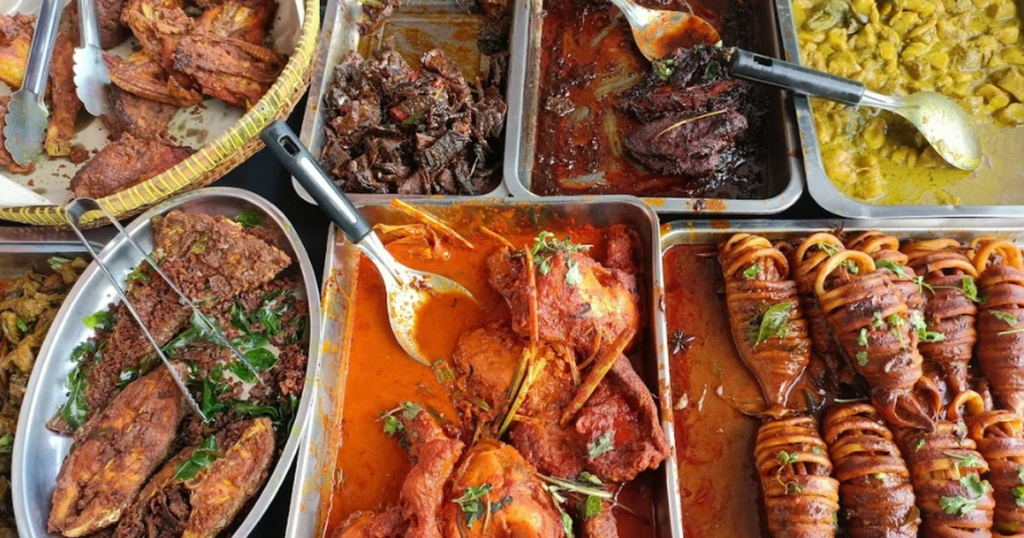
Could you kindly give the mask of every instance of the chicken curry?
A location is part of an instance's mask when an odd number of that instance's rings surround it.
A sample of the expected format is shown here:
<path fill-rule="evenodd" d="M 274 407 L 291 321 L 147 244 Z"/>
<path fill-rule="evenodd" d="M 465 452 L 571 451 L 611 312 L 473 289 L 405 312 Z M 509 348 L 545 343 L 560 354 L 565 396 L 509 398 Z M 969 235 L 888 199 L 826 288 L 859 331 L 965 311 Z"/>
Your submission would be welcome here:
<path fill-rule="evenodd" d="M 554 226 L 544 229 L 506 231 L 466 225 L 464 241 L 417 221 L 395 226 L 376 226 L 391 253 L 402 263 L 454 279 L 472 292 L 476 302 L 444 294 L 433 298 L 419 315 L 416 339 L 433 365 L 420 365 L 405 354 L 389 330 L 383 282 L 368 258 L 359 259 L 354 277 L 341 375 L 345 378 L 336 466 L 324 537 L 336 538 L 380 536 L 582 536 L 602 537 L 651 535 L 655 524 L 651 472 L 667 457 L 668 444 L 651 394 L 627 356 L 636 356 L 642 328 L 642 269 L 639 236 L 628 227 Z"/>

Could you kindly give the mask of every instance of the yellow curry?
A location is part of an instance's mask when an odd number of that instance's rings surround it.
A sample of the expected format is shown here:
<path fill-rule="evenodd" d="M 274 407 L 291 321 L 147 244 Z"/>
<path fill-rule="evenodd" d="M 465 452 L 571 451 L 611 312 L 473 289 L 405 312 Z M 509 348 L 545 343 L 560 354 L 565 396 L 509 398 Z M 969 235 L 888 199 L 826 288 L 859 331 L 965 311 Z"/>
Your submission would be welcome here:
<path fill-rule="evenodd" d="M 815 99 L 812 106 L 826 172 L 837 188 L 856 199 L 881 204 L 1024 204 L 1024 158 L 1020 155 L 1024 142 L 1024 49 L 1020 37 L 1021 24 L 1015 0 L 794 0 L 794 14 L 804 65 L 863 82 L 867 88 L 883 93 L 900 95 L 920 91 L 937 91 L 952 98 L 973 116 L 986 158 L 976 172 L 957 171 L 943 161 L 908 122 L 890 113 L 865 108 L 859 109 Z"/>

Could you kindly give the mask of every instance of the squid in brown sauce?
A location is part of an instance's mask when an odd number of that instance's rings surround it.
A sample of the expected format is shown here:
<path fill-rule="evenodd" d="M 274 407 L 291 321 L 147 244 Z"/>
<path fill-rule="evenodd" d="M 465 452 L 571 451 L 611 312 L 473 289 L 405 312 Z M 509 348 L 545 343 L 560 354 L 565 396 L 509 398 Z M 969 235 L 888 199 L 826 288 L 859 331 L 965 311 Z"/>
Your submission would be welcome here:
<path fill-rule="evenodd" d="M 917 536 L 920 519 L 908 470 L 888 428 L 887 428 L 871 404 L 860 402 L 833 404 L 827 411 L 823 424 L 823 437 L 829 448 L 829 454 L 835 467 L 835 476 L 839 482 L 844 527 L 851 538 L 885 537 L 892 538 L 913 538 Z"/>
<path fill-rule="evenodd" d="M 871 256 L 879 269 L 885 269 L 888 273 L 896 288 L 900 290 L 909 309 L 924 313 L 926 298 L 921 287 L 914 280 L 917 275 L 912 267 L 908 266 L 909 257 L 899 250 L 900 244 L 899 239 L 894 236 L 877 231 L 866 231 L 850 238 L 846 243 L 847 248 L 851 250 L 858 250 Z"/>
<path fill-rule="evenodd" d="M 814 285 L 818 267 L 832 255 L 844 250 L 842 242 L 830 233 L 817 233 L 808 237 L 796 247 L 790 250 L 788 256 L 794 280 L 797 286 L 800 302 L 808 322 L 814 352 L 824 361 L 829 373 L 837 383 L 850 384 L 854 383 L 855 373 L 848 361 L 843 357 L 841 351 L 830 330 L 815 293 Z"/>
<path fill-rule="evenodd" d="M 795 415 L 782 419 L 768 420 L 761 425 L 756 438 L 755 453 L 757 467 L 763 490 L 769 530 L 772 536 L 779 538 L 830 538 L 835 536 L 839 506 L 839 482 L 832 477 L 832 464 L 829 459 L 826 445 L 818 433 L 818 424 L 812 416 Z"/>
<path fill-rule="evenodd" d="M 784 408 L 790 391 L 807 366 L 810 358 L 811 342 L 808 333 L 808 325 L 799 301 L 796 283 L 789 279 L 789 265 L 786 257 L 765 238 L 747 234 L 735 234 L 719 248 L 719 256 L 725 279 L 726 302 L 732 335 L 740 356 L 759 382 L 769 407 L 776 412 Z"/>
<path fill-rule="evenodd" d="M 957 394 L 969 388 L 967 382 L 967 369 L 977 337 L 975 321 L 978 310 L 974 302 L 978 299 L 975 281 L 977 273 L 958 241 L 948 238 L 907 243 L 902 250 L 908 257 L 908 263 L 917 275 L 923 277 L 922 286 L 928 295 L 924 311 L 924 331 L 932 337 L 921 341 L 919 349 L 922 356 L 940 366 L 953 394 Z"/>
<path fill-rule="evenodd" d="M 917 350 L 918 334 L 912 327 L 908 307 L 902 295 L 887 276 L 876 269 L 874 259 L 861 251 L 845 251 L 832 256 L 821 265 L 816 278 L 815 290 L 822 309 L 841 348 L 869 386 L 872 400 L 885 420 L 894 425 L 930 430 L 934 423 L 934 413 L 941 405 L 941 396 L 933 383 L 922 375 L 922 359 Z"/>
<path fill-rule="evenodd" d="M 984 477 L 991 486 L 995 502 L 992 529 L 999 535 L 1021 535 L 1024 531 L 1024 417 L 1014 412 L 1003 410 L 988 410 L 983 398 L 975 391 L 965 391 L 957 396 L 950 405 L 949 416 L 950 420 L 965 419 L 969 438 L 976 443 L 978 451 L 988 464 L 990 472 Z"/>
<path fill-rule="evenodd" d="M 976 350 L 979 365 L 1001 405 L 1018 413 L 1024 413 L 1024 334 L 1024 276 L 1024 263 L 1019 249 L 1010 241 L 989 239 L 972 243 L 974 269 L 978 272 L 978 295 L 985 298 L 979 309 L 977 317 L 978 340 Z"/>
<path fill-rule="evenodd" d="M 967 428 L 963 421 L 939 420 L 932 432 L 905 429 L 897 432 L 899 444 L 910 471 L 918 508 L 922 512 L 921 535 L 926 537 L 949 538 L 991 536 L 995 503 L 992 488 L 982 476 L 990 470 L 985 460 L 977 450 L 975 442 L 967 436 Z"/>

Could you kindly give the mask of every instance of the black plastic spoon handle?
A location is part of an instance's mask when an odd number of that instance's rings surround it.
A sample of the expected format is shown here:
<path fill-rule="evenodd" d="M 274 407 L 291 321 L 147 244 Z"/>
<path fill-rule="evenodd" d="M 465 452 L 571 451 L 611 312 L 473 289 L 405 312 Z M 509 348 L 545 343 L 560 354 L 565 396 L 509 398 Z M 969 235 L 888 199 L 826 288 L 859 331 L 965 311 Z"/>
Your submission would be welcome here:
<path fill-rule="evenodd" d="M 373 229 L 348 198 L 325 173 L 305 146 L 301 143 L 296 135 L 284 122 L 278 120 L 269 124 L 261 134 L 261 138 L 274 155 L 291 173 L 317 202 L 321 208 L 341 230 L 350 241 L 358 245 Z"/>
<path fill-rule="evenodd" d="M 819 97 L 851 105 L 859 105 L 866 90 L 861 83 L 773 58 L 738 49 L 733 52 L 731 71 L 734 76 L 772 85 L 807 95 Z"/>

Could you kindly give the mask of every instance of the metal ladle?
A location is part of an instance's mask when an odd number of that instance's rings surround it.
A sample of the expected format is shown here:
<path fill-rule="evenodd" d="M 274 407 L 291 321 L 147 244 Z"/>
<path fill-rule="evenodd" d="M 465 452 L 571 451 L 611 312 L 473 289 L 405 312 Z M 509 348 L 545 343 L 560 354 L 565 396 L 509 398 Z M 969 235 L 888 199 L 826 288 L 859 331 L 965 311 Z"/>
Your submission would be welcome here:
<path fill-rule="evenodd" d="M 292 130 L 283 121 L 273 121 L 261 134 L 263 141 L 276 157 L 302 185 L 349 240 L 373 262 L 382 276 L 387 292 L 387 306 L 391 328 L 399 343 L 410 357 L 428 366 L 432 363 L 424 355 L 414 337 L 418 313 L 431 297 L 441 294 L 454 293 L 473 300 L 471 293 L 461 285 L 445 277 L 408 268 L 396 260 L 385 247 L 367 221 L 320 167 Z"/>
<path fill-rule="evenodd" d="M 952 100 L 936 92 L 918 92 L 905 96 L 890 96 L 867 90 L 862 83 L 739 49 L 728 49 L 731 56 L 730 73 L 735 76 L 779 87 L 802 94 L 826 99 L 853 106 L 867 106 L 889 111 L 904 118 L 914 125 L 937 153 L 951 165 L 959 169 L 970 171 L 979 168 L 982 158 L 981 145 L 969 115 Z M 630 0 L 611 0 L 623 12 L 630 24 L 638 49 L 652 62 L 667 56 L 680 47 L 686 47 L 701 43 L 712 45 L 719 44 L 720 38 L 707 22 L 693 15 L 645 8 Z"/>

